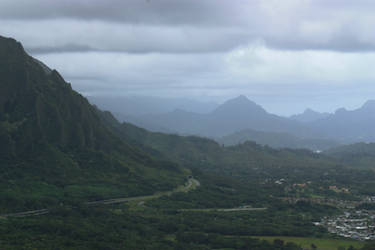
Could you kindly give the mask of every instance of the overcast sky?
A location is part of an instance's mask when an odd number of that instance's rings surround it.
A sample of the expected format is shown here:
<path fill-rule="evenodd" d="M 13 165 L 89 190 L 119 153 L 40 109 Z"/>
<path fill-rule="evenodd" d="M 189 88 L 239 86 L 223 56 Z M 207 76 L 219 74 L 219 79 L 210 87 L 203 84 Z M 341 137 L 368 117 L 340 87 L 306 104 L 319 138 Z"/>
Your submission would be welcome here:
<path fill-rule="evenodd" d="M 85 95 L 149 95 L 167 97 L 184 97 L 221 102 L 229 98 L 242 94 L 257 102 L 271 112 L 279 114 L 290 114 L 303 111 L 307 107 L 320 111 L 334 111 L 337 107 L 358 108 L 368 99 L 375 99 L 375 1 L 369 0 L 102 0 L 0 0 L 0 35 L 14 38 L 22 42 L 28 52 L 51 67 L 57 69 L 74 88 Z"/>

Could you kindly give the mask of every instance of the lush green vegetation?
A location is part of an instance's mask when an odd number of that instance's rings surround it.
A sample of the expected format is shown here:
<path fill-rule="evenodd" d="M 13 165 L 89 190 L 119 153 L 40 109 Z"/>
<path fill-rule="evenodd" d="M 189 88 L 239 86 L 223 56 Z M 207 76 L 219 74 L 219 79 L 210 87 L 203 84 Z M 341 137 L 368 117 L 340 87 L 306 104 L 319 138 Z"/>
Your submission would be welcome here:
<path fill-rule="evenodd" d="M 348 145 L 335 148 L 329 150 L 324 153 L 343 163 L 349 164 L 354 167 L 358 169 L 375 169 L 375 143 L 355 143 L 357 144 Z"/>
<path fill-rule="evenodd" d="M 35 248 L 40 249 L 209 249 L 216 248 L 239 249 L 280 249 L 273 247 L 273 243 L 264 242 L 243 236 L 254 235 L 273 235 L 277 233 L 290 234 L 301 226 L 306 229 L 298 234 L 311 234 L 310 230 L 322 234 L 314 228 L 300 221 L 300 217 L 290 214 L 291 220 L 283 225 L 284 221 L 276 211 L 244 213 L 228 214 L 214 213 L 206 214 L 170 212 L 166 213 L 145 208 L 140 211 L 129 210 L 126 206 L 113 206 L 115 207 L 89 208 L 82 207 L 73 209 L 63 208 L 55 209 L 49 215 L 23 218 L 10 218 L 6 220 L 0 220 L 0 233 L 1 237 L 0 248 L 5 249 Z M 300 249 L 295 245 L 289 244 L 285 249 Z M 278 225 L 277 229 L 272 227 Z"/>
<path fill-rule="evenodd" d="M 155 155 L 160 155 L 160 151 L 168 159 L 178 163 L 185 167 L 214 172 L 219 174 L 233 177 L 251 186 L 255 189 L 270 193 L 275 196 L 294 195 L 307 197 L 316 196 L 352 199 L 359 195 L 375 195 L 375 173 L 368 169 L 357 169 L 350 164 L 346 164 L 323 154 L 319 154 L 306 150 L 300 150 L 282 149 L 278 150 L 256 144 L 252 142 L 246 142 L 237 146 L 225 147 L 221 146 L 212 140 L 192 136 L 186 137 L 175 135 L 167 135 L 160 133 L 153 133 L 126 123 L 121 125 L 110 122 L 116 130 L 123 138 L 132 143 Z M 340 193 L 330 190 L 328 186 L 336 186 L 349 189 L 351 193 Z M 303 190 L 293 188 L 293 184 L 309 183 Z M 283 185 L 278 185 L 274 182 L 281 179 L 285 179 Z M 111 121 L 110 116 L 107 114 L 105 119 Z"/>
<path fill-rule="evenodd" d="M 291 134 L 278 132 L 266 132 L 253 130 L 249 129 L 244 130 L 227 135 L 215 140 L 222 144 L 227 145 L 234 145 L 238 144 L 243 143 L 249 140 L 254 141 L 261 145 L 267 145 L 274 148 L 304 148 L 314 150 L 323 150 L 338 146 L 338 144 L 334 141 L 322 139 L 302 139 L 298 137 Z"/>
<path fill-rule="evenodd" d="M 266 236 L 264 237 L 256 237 L 256 238 L 273 242 L 278 239 L 279 240 L 281 240 L 285 242 L 292 242 L 299 246 L 300 246 L 305 249 L 314 249 L 314 245 L 316 249 L 324 250 L 341 249 L 359 249 L 363 247 L 364 247 L 365 243 L 351 240 L 324 239 L 313 238 L 299 237 L 277 237 L 279 236 L 273 237 Z"/>
<path fill-rule="evenodd" d="M 56 71 L 47 69 L 34 59 L 26 54 L 20 44 L 11 39 L 0 38 L 0 167 L 0 213 L 37 209 L 61 204 L 74 204 L 92 200 L 150 194 L 160 190 L 169 190 L 183 183 L 186 177 L 182 169 L 175 164 L 157 159 L 144 152 L 134 145 L 130 145 L 116 136 L 102 121 L 95 107 L 90 105 L 87 100 L 73 90 Z"/>
<path fill-rule="evenodd" d="M 0 214 L 47 208 L 50 214 L 20 218 L 0 216 L 0 249 L 7 249 L 300 249 L 299 245 L 275 240 L 271 242 L 254 239 L 248 236 L 274 236 L 331 237 L 324 228 L 314 226 L 312 222 L 324 216 L 339 213 L 337 208 L 305 201 L 289 204 L 281 200 L 286 197 L 330 197 L 355 200 L 359 194 L 375 194 L 374 171 L 359 171 L 339 163 L 331 158 L 304 150 L 276 150 L 249 142 L 231 147 L 224 147 L 209 139 L 152 133 L 128 124 L 120 124 L 107 112 L 100 112 L 71 88 L 56 71 L 50 70 L 26 54 L 21 45 L 11 39 L 0 38 Z M 106 199 L 139 196 L 172 190 L 186 182 L 190 174 L 201 182 L 200 187 L 188 192 L 167 192 L 158 199 L 139 199 L 124 204 L 88 206 L 85 202 Z M 189 210 L 187 209 L 232 208 L 244 205 L 267 208 L 261 211 L 238 211 L 230 212 Z M 329 189 L 330 185 L 348 188 L 351 192 L 336 192 Z"/>

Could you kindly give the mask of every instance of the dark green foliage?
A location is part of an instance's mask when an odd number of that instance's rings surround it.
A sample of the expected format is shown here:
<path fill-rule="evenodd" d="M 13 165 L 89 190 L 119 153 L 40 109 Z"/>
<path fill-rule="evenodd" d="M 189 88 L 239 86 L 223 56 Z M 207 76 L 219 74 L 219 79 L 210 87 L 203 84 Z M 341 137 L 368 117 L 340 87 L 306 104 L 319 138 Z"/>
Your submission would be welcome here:
<path fill-rule="evenodd" d="M 367 169 L 375 169 L 375 143 L 355 143 L 357 144 L 348 145 L 335 148 L 329 150 L 324 153 L 336 159 L 341 162 L 351 165 L 356 168 Z"/>
<path fill-rule="evenodd" d="M 281 249 L 288 250 L 301 249 L 296 244 L 277 241 L 270 243 L 245 236 L 237 235 L 242 230 L 243 235 L 250 233 L 255 224 L 251 225 L 251 217 L 244 214 L 238 217 L 214 215 L 208 216 L 189 214 L 179 214 L 175 215 L 144 213 L 130 213 L 125 210 L 120 214 L 115 214 L 105 208 L 79 208 L 73 209 L 59 208 L 52 211 L 50 215 L 40 217 L 18 218 L 0 221 L 1 249 L 135 249 L 215 249 L 219 248 L 234 249 Z M 230 220 L 243 220 L 238 229 Z M 263 216 L 259 214 L 254 216 Z"/>
<path fill-rule="evenodd" d="M 184 177 L 180 168 L 174 163 L 157 160 L 137 147 L 117 137 L 107 124 L 103 123 L 97 109 L 89 104 L 87 100 L 73 90 L 55 70 L 50 70 L 40 62 L 26 54 L 21 45 L 12 39 L 0 37 L 0 179 L 0 213 L 42 208 L 63 203 L 73 203 L 91 200 L 147 194 L 151 194 L 158 190 L 169 190 L 184 182 Z"/>
<path fill-rule="evenodd" d="M 263 207 L 269 205 L 271 200 L 267 197 L 269 193 L 265 190 L 260 189 L 258 185 L 252 185 L 248 183 L 242 182 L 232 177 L 225 176 L 221 176 L 208 172 L 194 171 L 194 176 L 202 182 L 199 188 L 188 193 L 176 193 L 170 196 L 161 197 L 160 199 L 147 202 L 147 206 L 151 206 L 159 209 L 170 210 L 196 208 L 227 208 L 238 207 L 242 205 L 250 204 L 256 207 Z"/>
<path fill-rule="evenodd" d="M 209 139 L 192 136 L 185 137 L 176 135 L 168 135 L 160 133 L 153 133 L 126 123 L 121 124 L 109 122 L 121 137 L 129 142 L 140 147 L 158 157 L 162 157 L 178 163 L 187 168 L 197 169 L 216 172 L 217 174 L 231 176 L 246 181 L 247 185 L 255 186 L 269 179 L 269 183 L 261 186 L 265 192 L 278 196 L 284 194 L 284 189 L 272 184 L 275 180 L 286 179 L 289 186 L 295 183 L 311 182 L 310 191 L 298 195 L 306 196 L 313 194 L 350 199 L 354 195 L 361 194 L 371 195 L 375 194 L 375 172 L 368 170 L 356 170 L 351 165 L 344 162 L 339 162 L 323 154 L 314 153 L 308 150 L 274 149 L 251 142 L 246 142 L 237 146 L 223 147 L 214 141 Z M 344 193 L 336 193 L 327 189 L 332 185 L 349 188 L 352 196 Z M 103 119 L 111 120 L 109 116 L 102 116 Z"/>
<path fill-rule="evenodd" d="M 274 132 L 268 132 L 258 131 L 250 129 L 247 129 L 240 131 L 227 135 L 216 140 L 221 144 L 227 145 L 234 145 L 238 144 L 243 143 L 248 140 L 255 141 L 259 144 L 263 145 L 267 145 L 274 148 L 304 148 L 314 150 L 323 150 L 338 146 L 338 143 L 334 141 L 325 139 L 312 139 L 300 138 L 291 134 L 286 133 Z"/>
<path fill-rule="evenodd" d="M 365 244 L 365 246 L 360 250 L 374 250 L 375 248 L 375 242 L 369 242 Z"/>

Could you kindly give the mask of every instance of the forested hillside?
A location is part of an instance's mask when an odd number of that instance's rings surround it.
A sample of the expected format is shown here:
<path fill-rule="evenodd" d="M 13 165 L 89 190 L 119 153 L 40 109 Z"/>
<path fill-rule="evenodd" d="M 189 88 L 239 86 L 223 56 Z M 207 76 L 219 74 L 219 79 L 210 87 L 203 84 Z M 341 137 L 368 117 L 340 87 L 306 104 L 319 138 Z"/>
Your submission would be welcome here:
<path fill-rule="evenodd" d="M 160 162 L 136 147 L 117 137 L 100 119 L 95 108 L 83 97 L 72 89 L 59 74 L 56 70 L 51 70 L 40 62 L 26 54 L 21 44 L 12 39 L 0 37 L 0 151 L 1 173 L 0 211 L 15 211 L 40 208 L 67 202 L 72 203 L 113 197 L 152 193 L 156 190 L 168 190 L 184 182 L 182 171 L 176 164 Z"/>
<path fill-rule="evenodd" d="M 333 148 L 324 152 L 325 154 L 330 156 L 343 163 L 349 164 L 357 168 L 362 169 L 375 169 L 375 143 L 357 143 L 355 144 L 347 145 L 339 147 Z"/>

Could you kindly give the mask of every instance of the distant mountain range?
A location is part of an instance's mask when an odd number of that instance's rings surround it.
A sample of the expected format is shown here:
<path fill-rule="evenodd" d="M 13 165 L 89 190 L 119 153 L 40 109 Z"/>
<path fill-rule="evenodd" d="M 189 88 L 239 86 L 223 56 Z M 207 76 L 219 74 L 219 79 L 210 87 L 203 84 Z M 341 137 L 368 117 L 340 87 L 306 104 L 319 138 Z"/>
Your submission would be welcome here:
<path fill-rule="evenodd" d="M 363 141 L 375 141 L 373 125 L 375 121 L 375 101 L 369 101 L 359 109 L 351 111 L 340 109 L 333 114 L 325 113 L 321 113 L 308 109 L 304 113 L 288 117 L 283 117 L 268 113 L 264 108 L 241 95 L 222 104 L 212 111 L 204 114 L 177 109 L 173 111 L 160 114 L 142 115 L 134 115 L 124 116 L 124 120 L 152 131 L 159 132 L 175 133 L 185 135 L 196 135 L 214 138 L 220 143 L 233 145 L 247 140 L 251 140 L 274 147 L 308 148 L 315 150 L 321 150 L 341 144 Z"/>
<path fill-rule="evenodd" d="M 375 141 L 375 100 L 371 100 L 366 102 L 363 106 L 355 110 L 349 111 L 343 108 L 339 109 L 334 113 L 323 119 L 317 120 L 312 122 L 308 124 L 308 126 L 319 132 L 325 138 L 333 138 L 343 143 L 364 142 L 371 142 Z"/>
<path fill-rule="evenodd" d="M 305 123 L 307 123 L 322 119 L 326 118 L 331 114 L 327 113 L 320 113 L 308 108 L 302 114 L 292 115 L 290 118 L 290 119 Z"/>
<path fill-rule="evenodd" d="M 137 116 L 137 119 L 132 120 L 130 116 L 128 122 L 141 126 L 140 120 L 144 124 L 151 124 L 179 133 L 184 134 L 192 134 L 210 137 L 219 137 L 249 128 L 260 131 L 281 132 L 292 132 L 297 135 L 304 137 L 313 135 L 314 131 L 299 122 L 279 116 L 267 113 L 262 107 L 251 101 L 244 96 L 240 96 L 224 103 L 211 112 L 206 114 L 201 114 L 180 110 L 176 110 L 172 112 L 162 114 Z"/>
<path fill-rule="evenodd" d="M 102 110 L 110 110 L 121 122 L 128 116 L 133 116 L 157 114 L 172 112 L 176 109 L 187 110 L 185 111 L 200 113 L 208 113 L 217 108 L 218 104 L 211 102 L 202 102 L 184 98 L 167 98 L 147 96 L 108 96 L 103 95 L 99 96 L 87 96 L 87 97 L 91 104 L 98 106 Z"/>

